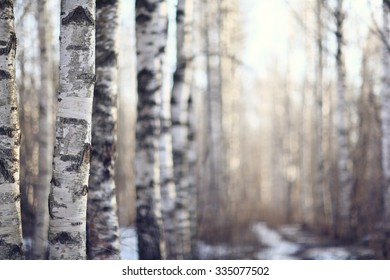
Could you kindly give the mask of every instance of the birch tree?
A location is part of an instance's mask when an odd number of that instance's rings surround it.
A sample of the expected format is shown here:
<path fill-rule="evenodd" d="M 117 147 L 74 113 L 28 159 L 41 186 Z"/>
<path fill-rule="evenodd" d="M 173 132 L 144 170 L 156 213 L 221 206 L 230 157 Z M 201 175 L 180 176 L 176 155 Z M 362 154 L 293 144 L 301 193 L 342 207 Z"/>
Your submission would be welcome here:
<path fill-rule="evenodd" d="M 345 103 L 346 87 L 345 59 L 343 50 L 344 46 L 344 33 L 343 29 L 345 17 L 343 6 L 343 0 L 338 0 L 335 12 L 336 26 L 336 39 L 337 43 L 336 64 L 336 71 L 337 79 L 336 83 L 337 105 L 335 114 L 336 120 L 335 124 L 337 132 L 338 154 L 337 162 L 339 187 L 338 202 L 339 218 L 336 232 L 337 236 L 343 238 L 347 236 L 349 232 L 350 226 L 351 197 L 352 191 L 351 162 L 348 148 L 348 144 L 346 120 L 346 105 Z"/>
<path fill-rule="evenodd" d="M 46 259 L 48 250 L 47 243 L 49 223 L 49 215 L 46 202 L 50 189 L 50 181 L 52 172 L 51 167 L 53 157 L 54 135 L 54 120 L 53 116 L 54 88 L 54 82 L 52 77 L 53 69 L 53 59 L 51 31 L 52 21 L 51 23 L 48 4 L 48 0 L 41 0 L 37 2 L 38 10 L 38 24 L 40 61 L 41 71 L 40 69 L 41 87 L 39 93 L 39 170 L 38 187 L 34 188 L 35 213 L 34 236 L 32 252 L 34 259 Z"/>
<path fill-rule="evenodd" d="M 56 136 L 53 160 L 53 172 L 49 197 L 49 210 L 50 218 L 49 229 L 50 259 L 86 259 L 86 209 L 90 163 L 91 143 L 91 124 L 93 93 L 95 80 L 95 0 L 76 1 L 72 0 L 61 0 L 60 50 L 60 86 L 58 98 L 58 109 L 56 121 Z"/>
<path fill-rule="evenodd" d="M 88 246 L 88 257 L 91 259 L 119 259 L 119 226 L 117 214 L 116 193 L 116 188 L 114 178 L 114 166 L 116 158 L 118 92 L 117 83 L 117 58 L 116 37 L 118 26 L 118 1 L 112 1 L 96 0 L 96 82 L 94 92 L 92 119 L 92 143 L 91 168 L 89 180 L 87 216 Z"/>
<path fill-rule="evenodd" d="M 16 37 L 14 27 L 14 20 L 13 1 L 0 1 L 0 106 L 0 259 L 23 259 L 22 229 L 21 224 L 19 176 L 20 169 L 19 162 L 20 138 L 21 137 L 18 116 L 18 106 L 16 89 L 15 72 Z"/>
<path fill-rule="evenodd" d="M 160 128 L 160 117 L 161 95 L 163 76 L 162 68 L 167 34 L 167 4 L 165 0 L 136 0 L 136 38 L 137 60 L 138 100 L 137 110 L 135 170 L 137 210 L 136 218 L 138 239 L 138 250 L 140 259 L 158 259 L 165 258 L 165 246 L 163 234 L 161 207 L 159 146 Z"/>
<path fill-rule="evenodd" d="M 173 148 L 174 175 L 177 193 L 176 204 L 176 221 L 178 230 L 177 235 L 177 258 L 182 259 L 186 259 L 191 258 L 191 232 L 190 201 L 195 198 L 191 196 L 189 177 L 189 163 L 188 159 L 189 143 L 189 106 L 192 76 L 192 26 L 193 0 L 179 0 L 177 7 L 177 67 L 174 76 L 174 82 L 171 101 L 172 111 L 172 126 Z"/>
<path fill-rule="evenodd" d="M 390 220 L 390 61 L 389 57 L 390 27 L 390 2 L 386 0 L 383 0 L 382 6 L 383 12 L 383 27 L 382 32 L 383 36 L 382 41 L 382 79 L 381 91 L 380 95 L 381 99 L 381 109 L 382 143 L 382 170 L 385 181 L 384 194 L 384 200 L 385 220 L 388 224 Z"/>

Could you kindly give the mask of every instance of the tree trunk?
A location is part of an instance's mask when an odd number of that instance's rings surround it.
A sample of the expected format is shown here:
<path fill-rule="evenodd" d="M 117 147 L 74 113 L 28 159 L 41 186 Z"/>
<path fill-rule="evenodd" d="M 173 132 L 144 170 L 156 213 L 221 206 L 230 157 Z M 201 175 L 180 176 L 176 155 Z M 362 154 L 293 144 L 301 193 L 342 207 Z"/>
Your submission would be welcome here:
<path fill-rule="evenodd" d="M 163 77 L 163 60 L 165 51 L 167 32 L 167 1 L 147 0 L 136 0 L 136 36 L 137 62 L 138 96 L 136 133 L 136 147 L 135 166 L 137 205 L 137 218 L 138 250 L 140 259 L 158 259 L 165 258 L 165 246 L 163 233 L 161 207 L 159 147 L 161 96 Z"/>
<path fill-rule="evenodd" d="M 352 194 L 351 161 L 349 157 L 348 143 L 346 121 L 346 110 L 345 97 L 346 93 L 345 66 L 345 60 L 343 52 L 344 42 L 343 25 L 345 17 L 343 6 L 343 0 L 338 0 L 335 14 L 336 20 L 336 30 L 337 48 L 336 59 L 337 87 L 336 126 L 337 133 L 338 153 L 337 163 L 339 180 L 338 207 L 339 220 L 338 218 L 336 233 L 338 237 L 345 238 L 349 235 L 350 228 L 351 194 Z"/>
<path fill-rule="evenodd" d="M 91 124 L 93 93 L 95 80 L 95 0 L 89 0 L 78 1 L 72 0 L 61 0 L 60 50 L 60 86 L 58 100 L 58 110 L 56 122 L 56 137 L 53 161 L 53 174 L 49 198 L 49 212 L 50 216 L 49 233 L 50 259 L 86 259 L 86 212 L 91 146 Z"/>
<path fill-rule="evenodd" d="M 189 129 L 189 102 L 192 80 L 192 26 L 193 0 L 179 0 L 177 8 L 177 67 L 174 76 L 174 82 L 171 102 L 172 108 L 172 125 L 174 172 L 177 196 L 176 201 L 176 220 L 178 229 L 177 236 L 177 259 L 187 259 L 191 258 L 191 241 L 190 200 L 196 199 L 190 195 L 189 176 L 189 163 L 188 159 L 189 141 L 188 137 Z"/>
<path fill-rule="evenodd" d="M 118 5 L 117 1 L 112 1 L 96 0 L 96 81 L 94 93 L 92 120 L 92 143 L 91 166 L 89 181 L 87 216 L 87 227 L 88 239 L 87 237 L 88 257 L 91 259 L 120 259 L 119 232 L 119 228 L 117 212 L 116 193 L 116 188 L 114 178 L 114 167 L 116 158 L 118 93 L 117 84 L 117 60 L 116 37 L 118 24 L 117 19 Z"/>
<path fill-rule="evenodd" d="M 52 166 L 54 139 L 54 121 L 53 116 L 54 86 L 54 82 L 52 78 L 53 67 L 52 58 L 53 57 L 52 48 L 51 28 L 52 24 L 49 13 L 48 0 L 40 0 L 37 2 L 38 8 L 38 14 L 37 18 L 40 48 L 41 86 L 39 94 L 39 170 L 38 186 L 34 189 L 35 218 L 32 254 L 34 259 L 46 259 L 48 252 L 47 240 L 48 236 L 49 220 L 49 215 L 47 207 L 47 200 L 50 189 L 50 182 L 52 170 Z"/>
<path fill-rule="evenodd" d="M 381 115 L 382 137 L 382 167 L 385 183 L 383 199 L 384 197 L 384 202 L 385 222 L 390 224 L 390 62 L 389 58 L 390 28 L 390 5 L 389 1 L 385 0 L 383 2 L 383 24 L 382 61 L 382 76 L 381 99 Z"/>
<path fill-rule="evenodd" d="M 0 214 L 0 259 L 23 259 L 23 249 L 21 220 L 20 203 L 19 174 L 20 170 L 19 161 L 20 139 L 21 136 L 19 127 L 17 95 L 16 91 L 15 70 L 16 38 L 14 27 L 13 1 L 0 1 L 0 87 L 1 91 L 0 100 Z"/>

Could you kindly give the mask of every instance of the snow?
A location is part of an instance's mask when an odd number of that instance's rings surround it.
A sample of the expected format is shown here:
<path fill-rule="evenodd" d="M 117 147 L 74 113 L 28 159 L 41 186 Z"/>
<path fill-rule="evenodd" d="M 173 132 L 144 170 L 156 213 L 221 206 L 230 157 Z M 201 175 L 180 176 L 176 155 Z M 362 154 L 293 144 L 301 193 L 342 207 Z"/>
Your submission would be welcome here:
<path fill-rule="evenodd" d="M 282 260 L 297 259 L 293 255 L 300 250 L 300 245 L 296 244 L 283 239 L 280 233 L 267 227 L 266 223 L 258 223 L 254 225 L 252 229 L 255 233 L 259 239 L 267 248 L 260 251 L 256 254 L 257 259 L 278 260 Z"/>
<path fill-rule="evenodd" d="M 121 228 L 120 229 L 120 239 L 121 251 L 120 255 L 122 260 L 138 260 L 137 238 L 137 236 L 136 231 L 134 227 L 123 227 Z"/>

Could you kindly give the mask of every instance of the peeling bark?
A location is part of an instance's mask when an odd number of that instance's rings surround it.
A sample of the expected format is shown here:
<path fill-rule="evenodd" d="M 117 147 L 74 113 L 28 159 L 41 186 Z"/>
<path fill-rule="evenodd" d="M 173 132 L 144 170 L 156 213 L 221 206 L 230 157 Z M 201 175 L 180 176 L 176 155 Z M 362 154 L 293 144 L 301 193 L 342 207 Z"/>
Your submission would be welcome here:
<path fill-rule="evenodd" d="M 58 110 L 56 122 L 56 137 L 54 151 L 52 181 L 49 198 L 49 211 L 50 215 L 49 236 L 50 259 L 86 259 L 86 212 L 91 146 L 91 125 L 92 107 L 95 73 L 95 0 L 76 1 L 72 0 L 61 0 L 60 53 L 60 86 L 58 102 Z M 69 46 L 77 46 L 77 48 L 69 48 Z"/>
<path fill-rule="evenodd" d="M 89 182 L 88 207 L 87 205 L 88 259 L 120 259 L 119 230 L 119 226 L 117 214 L 116 191 L 114 168 L 116 158 L 118 93 L 117 82 L 117 62 L 116 37 L 118 25 L 118 5 L 117 1 L 108 1 L 96 0 L 96 73 L 97 79 L 94 92 L 94 96 L 92 120 L 92 144 L 91 167 Z"/>
<path fill-rule="evenodd" d="M 20 133 L 18 114 L 18 109 L 16 87 L 15 72 L 16 37 L 14 29 L 14 24 L 13 1 L 0 1 L 0 42 L 2 42 L 0 50 L 0 151 L 0 259 L 23 259 L 22 227 L 21 223 L 19 177 L 20 167 L 19 165 Z"/>

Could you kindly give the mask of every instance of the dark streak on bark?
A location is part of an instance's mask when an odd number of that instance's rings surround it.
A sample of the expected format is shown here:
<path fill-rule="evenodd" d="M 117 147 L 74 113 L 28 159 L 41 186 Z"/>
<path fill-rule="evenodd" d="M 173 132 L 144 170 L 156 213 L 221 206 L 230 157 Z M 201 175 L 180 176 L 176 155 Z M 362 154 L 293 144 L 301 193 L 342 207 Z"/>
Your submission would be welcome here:
<path fill-rule="evenodd" d="M 4 70 L 0 70 L 0 81 L 3 80 L 8 80 L 12 78 L 12 76 L 10 72 Z"/>
<path fill-rule="evenodd" d="M 151 3 L 147 0 L 136 0 L 136 10 L 144 9 L 148 12 L 151 13 L 156 9 L 156 5 L 155 3 Z"/>
<path fill-rule="evenodd" d="M 136 18 L 136 23 L 141 25 L 145 23 L 150 21 L 151 19 L 152 18 L 148 15 L 144 14 L 139 14 L 141 15 L 137 15 Z"/>
<path fill-rule="evenodd" d="M 96 3 L 96 7 L 97 9 L 107 6 L 115 5 L 119 2 L 116 0 L 97 0 Z"/>
<path fill-rule="evenodd" d="M 11 173 L 6 166 L 6 164 L 3 159 L 0 159 L 0 173 L 4 180 L 9 182 L 10 183 L 15 183 L 15 179 Z"/>
<path fill-rule="evenodd" d="M 5 10 L 3 9 L 9 8 L 13 9 L 13 2 L 15 1 L 11 0 L 0 0 L 0 10 Z"/>
<path fill-rule="evenodd" d="M 71 245 L 80 246 L 83 241 L 83 239 L 80 233 L 74 234 L 72 237 L 72 234 L 68 232 L 58 232 L 60 233 L 50 235 L 49 237 L 49 241 L 51 244 L 55 244 L 59 243 L 62 244 Z"/>
<path fill-rule="evenodd" d="M 20 259 L 24 258 L 23 253 L 22 244 L 19 245 L 13 244 L 8 243 L 2 239 L 0 239 L 0 245 L 1 251 L 0 255 L 2 258 L 3 259 L 13 260 Z"/>
<path fill-rule="evenodd" d="M 82 7 L 83 6 L 78 6 L 65 17 L 61 20 L 63 25 L 68 25 L 72 23 L 78 24 L 84 24 L 88 26 L 92 26 L 94 25 L 94 21 L 92 13 L 87 9 Z"/>
<path fill-rule="evenodd" d="M 96 75 L 92 73 L 83 73 L 79 75 L 78 74 L 77 78 L 80 79 L 89 84 L 94 84 L 96 81 Z"/>
<path fill-rule="evenodd" d="M 67 118 L 59 117 L 61 118 L 63 123 L 66 124 L 80 125 L 87 126 L 88 124 L 88 122 L 86 120 L 82 119 L 71 118 Z"/>
<path fill-rule="evenodd" d="M 104 51 L 103 54 L 96 57 L 96 65 L 100 67 L 111 66 L 113 66 L 117 64 L 117 53 L 114 51 Z M 98 50 L 97 49 L 96 53 L 103 53 Z"/>
<path fill-rule="evenodd" d="M 70 45 L 66 47 L 66 50 L 83 51 L 89 51 L 89 47 L 88 46 L 80 45 Z"/>
<path fill-rule="evenodd" d="M 0 135 L 5 135 L 11 138 L 14 136 L 15 129 L 9 128 L 11 127 L 3 126 L 1 127 L 0 128 Z"/>
<path fill-rule="evenodd" d="M 16 50 L 17 43 L 17 39 L 15 33 L 11 33 L 11 34 L 10 38 L 8 42 L 6 42 L 5 48 L 0 48 L 0 55 L 7 55 L 9 54 L 11 50 Z M 2 45 L 4 44 L 4 41 L 1 41 Z"/>

